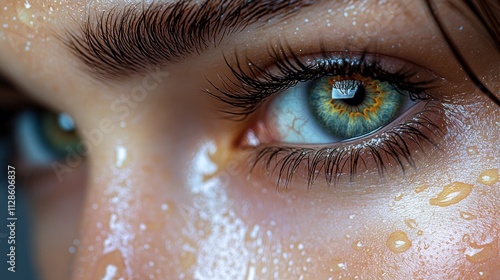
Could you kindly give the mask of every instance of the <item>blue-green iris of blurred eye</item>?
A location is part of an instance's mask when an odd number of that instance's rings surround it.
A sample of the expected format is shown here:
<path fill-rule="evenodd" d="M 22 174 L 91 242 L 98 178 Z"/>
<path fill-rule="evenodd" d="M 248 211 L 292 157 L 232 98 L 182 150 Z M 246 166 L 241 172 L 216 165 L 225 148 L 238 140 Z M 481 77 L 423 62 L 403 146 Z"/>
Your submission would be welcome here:
<path fill-rule="evenodd" d="M 308 92 L 308 100 L 310 109 L 323 128 L 334 136 L 346 140 L 362 136 L 377 130 L 390 122 L 396 118 L 398 113 L 405 101 L 405 96 L 399 92 L 396 88 L 388 83 L 358 75 L 354 75 L 350 77 L 330 76 L 324 77 L 311 83 Z M 355 94 L 351 98 L 343 99 L 332 98 L 332 89 L 335 90 L 338 84 L 343 81 L 352 88 L 346 90 Z"/>
<path fill-rule="evenodd" d="M 41 127 L 40 131 L 46 143 L 48 148 L 52 149 L 57 155 L 62 156 L 68 153 L 68 147 L 70 151 L 75 150 L 77 145 L 79 142 L 79 138 L 76 132 L 74 124 L 71 118 L 67 114 L 63 113 L 58 114 L 50 112 L 43 112 L 40 117 Z"/>
<path fill-rule="evenodd" d="M 35 111 L 26 111 L 20 115 L 17 124 L 17 139 L 20 152 L 26 160 L 33 164 L 50 164 L 51 161 L 62 158 L 76 149 L 80 142 L 80 139 L 77 134 L 73 120 L 66 113 L 55 113 L 43 110 L 37 110 Z"/>

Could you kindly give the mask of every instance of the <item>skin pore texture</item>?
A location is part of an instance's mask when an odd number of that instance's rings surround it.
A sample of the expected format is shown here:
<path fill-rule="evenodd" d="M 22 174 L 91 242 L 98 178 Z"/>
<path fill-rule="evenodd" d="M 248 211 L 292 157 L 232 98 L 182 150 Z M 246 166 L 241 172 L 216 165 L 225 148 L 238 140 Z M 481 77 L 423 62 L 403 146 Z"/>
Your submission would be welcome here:
<path fill-rule="evenodd" d="M 71 168 L 59 180 L 52 167 L 33 170 L 19 162 L 17 169 L 31 175 L 25 182 L 33 222 L 34 258 L 42 279 L 239 279 L 494 279 L 500 272 L 500 184 L 498 177 L 500 150 L 500 110 L 469 81 L 440 35 L 421 1 L 322 1 L 267 25 L 256 24 L 225 37 L 215 46 L 175 64 L 169 64 L 122 81 L 106 83 L 95 79 L 61 41 L 67 30 L 76 30 L 89 14 L 122 7 L 131 1 L 8 1 L 0 4 L 0 71 L 21 89 L 19 93 L 56 112 L 67 112 L 75 120 L 81 139 L 87 139 L 91 150 L 84 160 L 74 162 L 60 161 Z M 444 130 L 443 136 L 433 139 L 437 146 L 428 145 L 414 155 L 415 166 L 404 173 L 393 163 L 389 163 L 382 179 L 373 166 L 352 180 L 341 180 L 336 186 L 328 186 L 322 175 L 309 188 L 299 169 L 287 188 L 276 188 L 277 172 L 268 172 L 259 163 L 250 174 L 251 149 L 235 145 L 267 107 L 262 105 L 254 116 L 240 121 L 228 120 L 219 108 L 228 106 L 202 91 L 222 84 L 219 78 L 231 74 L 224 57 L 233 64 L 235 49 L 240 57 L 247 55 L 258 65 L 268 64 L 268 48 L 278 43 L 278 38 L 286 41 L 296 54 L 311 55 L 321 52 L 321 43 L 331 51 L 368 51 L 402 59 L 429 70 L 446 81 L 434 93 L 445 100 L 435 122 Z M 448 28 L 478 75 L 495 94 L 500 91 L 499 54 L 478 24 L 440 1 L 436 1 Z M 147 96 L 139 98 L 130 94 L 135 87 L 147 88 Z"/>

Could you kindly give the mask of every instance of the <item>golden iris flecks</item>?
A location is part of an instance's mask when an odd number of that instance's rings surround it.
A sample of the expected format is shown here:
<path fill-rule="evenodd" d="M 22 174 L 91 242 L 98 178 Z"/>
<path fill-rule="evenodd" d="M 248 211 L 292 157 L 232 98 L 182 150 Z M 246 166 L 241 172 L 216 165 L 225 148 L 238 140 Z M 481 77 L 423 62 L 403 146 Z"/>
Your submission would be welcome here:
<path fill-rule="evenodd" d="M 324 128 L 333 135 L 344 140 L 361 136 L 372 132 L 385 125 L 394 119 L 403 103 L 405 97 L 393 86 L 388 83 L 358 75 L 348 77 L 332 76 L 328 76 L 312 82 L 308 90 L 308 97 L 309 105 L 313 114 Z M 337 81 L 345 81 L 347 80 L 356 81 L 357 88 L 354 97 L 347 99 L 332 99 L 332 89 L 335 85 Z"/>

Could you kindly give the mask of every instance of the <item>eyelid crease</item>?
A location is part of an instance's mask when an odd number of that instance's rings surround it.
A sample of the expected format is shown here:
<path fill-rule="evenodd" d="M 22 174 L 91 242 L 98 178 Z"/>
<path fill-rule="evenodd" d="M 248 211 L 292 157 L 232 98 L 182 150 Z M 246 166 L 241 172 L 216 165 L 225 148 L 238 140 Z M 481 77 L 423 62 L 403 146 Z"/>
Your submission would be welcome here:
<path fill-rule="evenodd" d="M 130 4 L 122 8 L 116 7 L 109 11 L 99 14 L 93 14 L 89 12 L 88 18 L 76 33 L 66 29 L 67 36 L 58 36 L 69 49 L 75 55 L 86 65 L 85 71 L 98 79 L 106 79 L 119 80 L 127 77 L 167 63 L 177 62 L 192 54 L 199 54 L 212 45 L 216 46 L 225 37 L 232 33 L 241 31 L 248 26 L 255 23 L 268 24 L 271 18 L 281 19 L 299 11 L 303 7 L 314 5 L 319 0 L 293 0 L 231 1 L 224 0 L 214 1 L 207 0 L 198 5 L 188 0 L 171 3 L 154 2 L 146 7 L 144 3 L 140 4 Z"/>

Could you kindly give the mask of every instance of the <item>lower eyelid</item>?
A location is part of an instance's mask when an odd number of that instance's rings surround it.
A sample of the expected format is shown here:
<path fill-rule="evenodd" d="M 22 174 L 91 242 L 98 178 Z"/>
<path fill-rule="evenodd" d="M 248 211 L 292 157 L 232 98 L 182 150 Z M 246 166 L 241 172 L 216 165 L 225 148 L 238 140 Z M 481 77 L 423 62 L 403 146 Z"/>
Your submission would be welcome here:
<path fill-rule="evenodd" d="M 340 142 L 333 145 L 290 145 L 284 146 L 280 144 L 260 145 L 256 147 L 242 146 L 243 151 L 250 153 L 252 172 L 262 172 L 276 178 L 277 187 L 286 187 L 297 177 L 311 186 L 317 182 L 318 177 L 323 177 L 326 184 L 334 184 L 342 182 L 346 176 L 352 182 L 360 173 L 378 174 L 377 178 L 387 173 L 399 171 L 405 172 L 410 169 L 418 169 L 420 163 L 429 159 L 424 155 L 432 154 L 440 150 L 441 142 L 447 130 L 445 113 L 440 101 L 430 101 L 422 105 L 418 105 L 411 109 L 413 115 L 400 117 L 385 128 L 368 137 L 348 142 Z"/>

